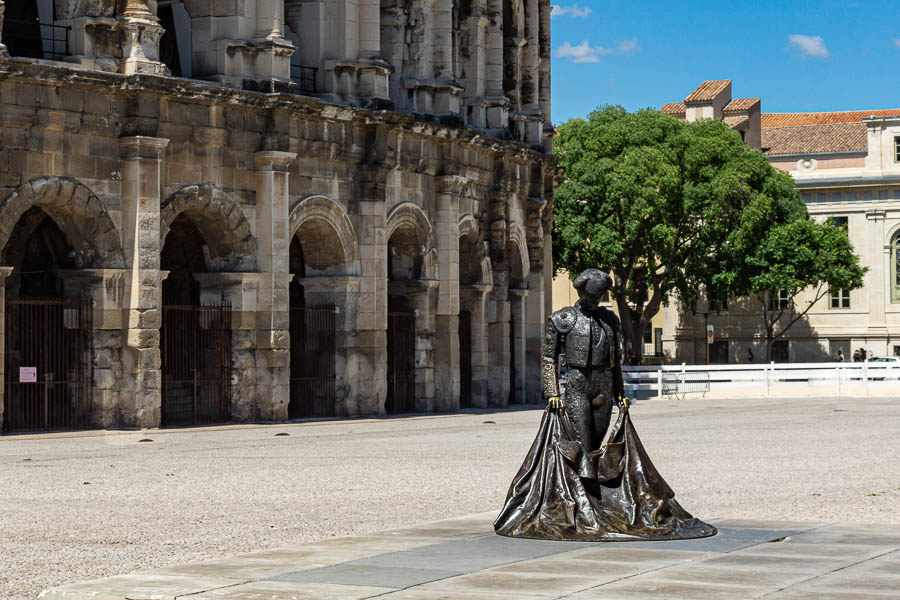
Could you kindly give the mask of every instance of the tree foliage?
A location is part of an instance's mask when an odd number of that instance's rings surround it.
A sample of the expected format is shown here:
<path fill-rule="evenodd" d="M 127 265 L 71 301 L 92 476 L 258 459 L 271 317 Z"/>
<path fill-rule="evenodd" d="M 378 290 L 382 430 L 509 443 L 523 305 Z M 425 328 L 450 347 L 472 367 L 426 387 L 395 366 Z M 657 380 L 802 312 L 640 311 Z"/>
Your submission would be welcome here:
<path fill-rule="evenodd" d="M 747 147 L 738 135 L 718 119 L 686 123 L 651 109 L 630 113 L 620 107 L 606 106 L 591 113 L 587 119 L 573 119 L 560 126 L 556 151 L 566 179 L 555 192 L 554 268 L 567 270 L 572 278 L 586 268 L 603 267 L 613 275 L 613 294 L 624 329 L 628 356 L 639 357 L 641 334 L 669 297 L 678 296 L 690 307 L 706 287 L 714 285 L 730 290 L 747 289 L 744 285 L 757 266 L 734 259 L 734 252 L 745 252 L 766 235 L 772 225 L 807 218 L 806 209 L 795 190 L 791 177 L 772 168 L 761 153 Z"/>

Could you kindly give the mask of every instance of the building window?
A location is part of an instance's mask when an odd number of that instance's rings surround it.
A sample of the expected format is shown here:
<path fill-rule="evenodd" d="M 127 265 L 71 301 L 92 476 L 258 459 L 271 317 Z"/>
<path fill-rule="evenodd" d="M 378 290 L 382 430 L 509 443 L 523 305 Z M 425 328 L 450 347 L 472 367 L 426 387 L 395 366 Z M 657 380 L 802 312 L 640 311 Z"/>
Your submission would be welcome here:
<path fill-rule="evenodd" d="M 837 227 L 842 227 L 846 232 L 848 228 L 849 218 L 846 216 L 833 216 L 829 218 L 831 224 Z"/>
<path fill-rule="evenodd" d="M 834 309 L 839 309 L 850 308 L 850 299 L 849 290 L 838 289 L 836 290 L 832 290 L 830 296 L 830 307 Z"/>
<path fill-rule="evenodd" d="M 788 307 L 790 300 L 789 294 L 787 289 L 783 289 L 771 292 L 770 291 L 768 298 L 768 311 L 783 310 Z"/>
<path fill-rule="evenodd" d="M 895 303 L 900 302 L 900 233 L 894 237 L 891 248 L 892 248 L 891 273 L 891 302 Z"/>
<path fill-rule="evenodd" d="M 895 162 L 900 162 L 900 136 L 895 136 L 894 138 L 895 158 Z"/>

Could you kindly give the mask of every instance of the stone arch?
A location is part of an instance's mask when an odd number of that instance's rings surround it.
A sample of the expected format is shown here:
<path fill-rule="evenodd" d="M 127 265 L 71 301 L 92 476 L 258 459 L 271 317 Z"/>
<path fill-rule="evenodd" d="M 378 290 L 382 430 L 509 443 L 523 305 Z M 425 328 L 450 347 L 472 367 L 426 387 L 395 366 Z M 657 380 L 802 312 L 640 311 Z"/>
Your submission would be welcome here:
<path fill-rule="evenodd" d="M 530 265 L 526 233 L 524 227 L 519 223 L 513 222 L 510 226 L 509 238 L 511 249 L 517 251 L 518 257 L 518 262 L 514 253 L 510 255 L 510 269 L 511 273 L 510 280 L 511 284 L 515 281 L 515 287 L 523 289 L 527 288 L 530 271 Z"/>
<path fill-rule="evenodd" d="M 178 190 L 162 203 L 160 211 L 160 248 L 164 245 L 166 238 L 175 219 L 182 213 L 189 218 L 203 237 L 208 251 L 207 261 L 212 272 L 253 272 L 258 270 L 256 262 L 257 246 L 256 239 L 252 236 L 250 226 L 240 205 L 227 193 L 213 184 L 187 185 Z"/>
<path fill-rule="evenodd" d="M 459 218 L 459 236 L 460 242 L 459 246 L 460 282 L 466 284 L 493 284 L 493 276 L 492 267 L 486 243 L 482 240 L 477 222 L 471 213 L 466 213 Z M 471 252 L 472 256 L 464 256 L 467 250 Z"/>
<path fill-rule="evenodd" d="M 418 279 L 435 280 L 439 279 L 437 254 L 433 236 L 433 228 L 425 212 L 412 202 L 402 202 L 391 209 L 386 220 L 386 238 L 389 244 L 395 234 L 402 236 L 406 245 L 416 244 L 416 248 L 410 248 L 416 258 L 422 262 Z"/>
<path fill-rule="evenodd" d="M 73 179 L 64 177 L 49 176 L 34 179 L 21 186 L 0 203 L 0 249 L 5 248 L 22 216 L 33 207 L 38 207 L 49 216 L 66 236 L 76 255 L 74 259 L 75 265 L 80 268 L 124 268 L 124 257 L 118 231 L 99 198 L 84 185 Z"/>
<path fill-rule="evenodd" d="M 358 240 L 352 224 L 345 210 L 332 199 L 324 195 L 311 195 L 300 199 L 291 211 L 289 218 L 289 232 L 291 241 L 299 234 L 308 233 L 312 237 L 323 244 L 318 253 L 304 247 L 304 254 L 307 268 L 313 269 L 315 274 L 340 275 L 358 275 L 360 271 Z M 339 253 L 339 257 L 336 261 L 330 258 Z"/>

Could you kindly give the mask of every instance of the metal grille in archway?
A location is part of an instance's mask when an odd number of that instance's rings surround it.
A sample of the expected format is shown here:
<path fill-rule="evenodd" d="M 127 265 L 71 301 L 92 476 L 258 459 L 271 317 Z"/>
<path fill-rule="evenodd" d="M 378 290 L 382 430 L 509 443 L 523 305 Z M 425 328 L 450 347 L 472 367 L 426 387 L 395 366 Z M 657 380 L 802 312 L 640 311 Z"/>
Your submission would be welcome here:
<path fill-rule="evenodd" d="M 460 408 L 472 408 L 472 320 L 471 313 L 465 311 L 459 313 L 459 325 L 458 329 L 459 349 L 460 393 Z"/>
<path fill-rule="evenodd" d="M 399 312 L 388 312 L 387 342 L 388 362 L 386 412 L 390 414 L 409 412 L 414 410 L 415 384 L 415 318 L 413 313 Z"/>
<path fill-rule="evenodd" d="M 335 396 L 336 373 L 335 368 L 335 356 L 336 314 L 335 307 L 323 305 L 305 305 L 290 307 L 290 335 L 291 341 L 289 418 L 327 417 L 336 415 Z"/>
<path fill-rule="evenodd" d="M 86 426 L 89 413 L 93 373 L 91 340 L 92 322 L 92 301 L 88 299 L 54 299 L 7 300 L 5 310 L 5 365 L 3 430 L 8 431 L 70 429 Z"/>
<path fill-rule="evenodd" d="M 167 306 L 163 308 L 162 349 L 163 396 L 162 401 L 162 425 L 176 425 L 204 424 L 228 421 L 231 417 L 231 375 L 232 319 L 230 306 Z"/>

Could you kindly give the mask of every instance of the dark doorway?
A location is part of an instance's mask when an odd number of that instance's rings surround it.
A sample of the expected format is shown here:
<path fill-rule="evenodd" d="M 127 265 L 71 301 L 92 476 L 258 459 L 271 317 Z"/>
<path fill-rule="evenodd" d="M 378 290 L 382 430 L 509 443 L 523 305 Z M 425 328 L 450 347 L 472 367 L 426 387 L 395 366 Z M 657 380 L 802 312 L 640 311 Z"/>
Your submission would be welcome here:
<path fill-rule="evenodd" d="M 720 341 L 715 341 L 709 345 L 709 360 L 710 364 L 727 364 L 729 360 L 728 352 L 729 344 L 727 340 Z"/>
<path fill-rule="evenodd" d="M 181 214 L 174 220 L 166 237 L 161 254 L 161 269 L 170 271 L 162 286 L 163 314 L 161 347 L 163 388 L 162 409 L 162 422 L 163 426 L 206 424 L 231 420 L 231 386 L 232 320 L 231 307 L 224 305 L 201 306 L 199 283 L 193 275 L 207 271 L 204 251 L 205 241 L 201 233 L 186 214 Z"/>
<path fill-rule="evenodd" d="M 773 342 L 772 349 L 772 361 L 776 363 L 789 363 L 789 340 L 777 340 Z"/>
<path fill-rule="evenodd" d="M 85 426 L 90 407 L 92 375 L 91 331 L 92 304 L 90 299 L 59 299 L 8 300 L 6 304 L 5 325 L 5 379 L 4 383 L 5 405 L 2 430 L 11 431 L 70 429 Z"/>
<path fill-rule="evenodd" d="M 459 313 L 459 325 L 458 329 L 459 349 L 460 393 L 460 408 L 472 408 L 472 317 L 469 311 L 464 311 Z"/>
<path fill-rule="evenodd" d="M 39 18 L 37 2 L 30 0 L 7 0 L 5 4 L 5 16 L 2 29 L 2 40 L 11 56 L 25 57 L 40 59 L 44 58 L 43 46 L 41 38 L 42 34 Z"/>
<path fill-rule="evenodd" d="M 290 313 L 291 360 L 289 418 L 325 417 L 336 416 L 335 400 L 335 310 L 333 306 L 291 306 Z"/>
<path fill-rule="evenodd" d="M 387 383 L 387 396 L 385 409 L 388 414 L 411 412 L 414 408 L 415 386 L 415 315 L 410 312 L 388 312 L 387 341 L 388 364 Z"/>
<path fill-rule="evenodd" d="M 516 372 L 515 332 L 516 324 L 515 317 L 511 315 L 509 323 L 509 352 L 510 356 L 509 371 L 509 386 L 508 404 L 513 404 L 517 402 L 516 385 L 517 370 Z"/>

